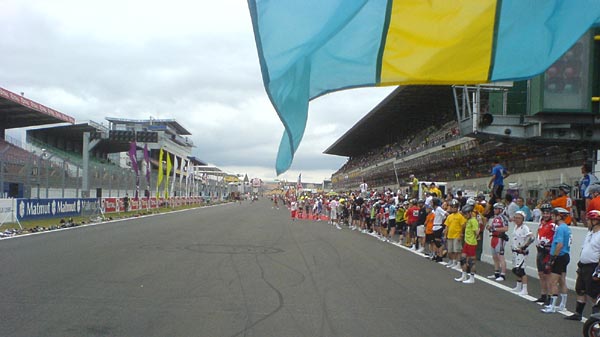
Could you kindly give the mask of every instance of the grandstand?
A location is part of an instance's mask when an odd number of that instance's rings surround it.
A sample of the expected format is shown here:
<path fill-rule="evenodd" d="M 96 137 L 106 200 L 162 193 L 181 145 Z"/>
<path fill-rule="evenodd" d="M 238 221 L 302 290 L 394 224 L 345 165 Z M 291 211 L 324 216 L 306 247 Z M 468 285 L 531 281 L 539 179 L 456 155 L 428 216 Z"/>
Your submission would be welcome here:
<path fill-rule="evenodd" d="M 76 119 L 4 89 L 0 88 L 0 170 L 0 198 L 64 198 L 87 197 L 120 197 L 129 193 L 133 198 L 139 190 L 149 197 L 155 193 L 159 165 L 166 167 L 167 158 L 173 164 L 174 178 L 171 173 L 171 196 L 188 195 L 223 196 L 225 188 L 217 176 L 195 174 L 208 164 L 190 154 L 194 144 L 188 137 L 191 133 L 173 119 L 163 119 L 133 120 L 107 117 L 108 126 L 93 121 L 75 124 Z M 134 172 L 131 160 L 127 153 L 131 147 L 132 141 L 136 141 L 135 158 L 144 158 L 144 148 L 148 147 L 150 179 L 145 178 L 145 159 L 139 159 L 139 175 Z M 6 136 L 6 129 L 34 127 L 26 130 L 26 144 Z M 190 169 L 184 172 L 181 157 L 186 160 Z M 164 150 L 163 163 L 159 161 L 160 149 Z M 184 182 L 183 176 L 193 178 Z M 62 124 L 57 126 L 44 126 L 51 124 Z M 178 165 L 174 164 L 178 157 Z"/>
<path fill-rule="evenodd" d="M 26 98 L 23 94 L 19 95 L 0 87 L 0 197 L 31 197 L 33 188 L 37 187 L 38 193 L 44 179 L 48 180 L 51 174 L 51 166 L 42 158 L 41 153 L 30 152 L 20 146 L 20 142 L 6 136 L 6 130 L 50 124 L 74 124 L 74 118 Z"/>

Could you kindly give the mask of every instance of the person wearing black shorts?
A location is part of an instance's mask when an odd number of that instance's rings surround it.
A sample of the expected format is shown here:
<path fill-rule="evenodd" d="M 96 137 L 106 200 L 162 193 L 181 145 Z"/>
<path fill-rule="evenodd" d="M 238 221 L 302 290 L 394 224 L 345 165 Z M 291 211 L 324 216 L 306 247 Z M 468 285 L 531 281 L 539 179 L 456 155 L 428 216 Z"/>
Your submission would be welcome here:
<path fill-rule="evenodd" d="M 577 301 L 575 313 L 564 318 L 570 320 L 581 321 L 585 305 L 588 298 L 595 304 L 592 308 L 592 313 L 596 313 L 600 311 L 600 304 L 598 300 L 600 292 L 600 268 L 599 264 L 600 260 L 600 211 L 596 210 L 592 210 L 586 214 L 589 230 L 583 242 L 580 260 L 578 264 L 578 269 L 575 289 L 577 294 Z"/>

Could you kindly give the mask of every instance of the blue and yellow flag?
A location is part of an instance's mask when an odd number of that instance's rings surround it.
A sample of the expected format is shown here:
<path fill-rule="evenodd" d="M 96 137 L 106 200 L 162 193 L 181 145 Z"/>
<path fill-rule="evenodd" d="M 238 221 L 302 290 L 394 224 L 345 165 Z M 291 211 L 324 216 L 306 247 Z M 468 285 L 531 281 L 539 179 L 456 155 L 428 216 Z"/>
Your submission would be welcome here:
<path fill-rule="evenodd" d="M 267 93 L 285 128 L 279 149 L 276 165 L 277 174 L 285 172 L 290 166 L 306 127 L 309 100 L 333 91 L 357 87 L 417 84 L 473 84 L 530 78 L 541 73 L 558 59 L 591 27 L 600 23 L 600 6 L 598 0 L 355 0 L 290 0 L 284 1 L 248 0 L 263 77 Z"/>

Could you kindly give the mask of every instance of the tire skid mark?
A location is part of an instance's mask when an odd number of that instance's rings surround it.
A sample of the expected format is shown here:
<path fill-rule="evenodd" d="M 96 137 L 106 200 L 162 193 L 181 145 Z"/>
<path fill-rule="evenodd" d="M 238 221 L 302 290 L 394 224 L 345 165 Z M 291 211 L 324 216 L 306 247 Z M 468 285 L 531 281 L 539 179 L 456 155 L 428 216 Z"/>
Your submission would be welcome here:
<path fill-rule="evenodd" d="M 248 324 L 240 331 L 231 336 L 233 337 L 238 336 L 242 334 L 245 336 L 248 331 L 261 322 L 269 318 L 278 312 L 283 308 L 284 304 L 284 299 L 282 293 L 271 283 L 266 279 L 264 269 L 260 263 L 257 255 L 255 255 L 256 261 L 261 273 L 261 277 L 266 284 L 277 294 L 278 298 L 278 305 L 275 309 L 256 321 L 249 325 Z"/>

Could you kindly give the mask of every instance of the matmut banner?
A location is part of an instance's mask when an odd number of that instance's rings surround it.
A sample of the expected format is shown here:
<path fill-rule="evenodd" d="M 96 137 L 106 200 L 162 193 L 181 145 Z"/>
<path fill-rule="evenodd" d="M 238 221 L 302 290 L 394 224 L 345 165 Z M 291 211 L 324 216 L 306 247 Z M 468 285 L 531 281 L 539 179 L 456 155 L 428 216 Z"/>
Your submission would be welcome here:
<path fill-rule="evenodd" d="M 24 199 L 16 199 L 16 215 L 18 220 L 23 220 L 38 219 L 54 217 L 68 217 L 81 215 L 83 210 L 92 210 L 97 208 L 98 199 L 92 198 L 74 198 L 40 199 Z"/>

